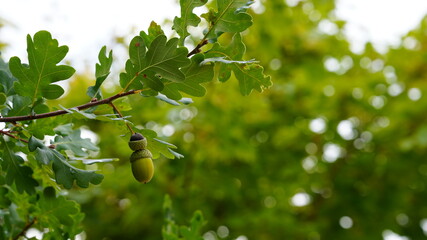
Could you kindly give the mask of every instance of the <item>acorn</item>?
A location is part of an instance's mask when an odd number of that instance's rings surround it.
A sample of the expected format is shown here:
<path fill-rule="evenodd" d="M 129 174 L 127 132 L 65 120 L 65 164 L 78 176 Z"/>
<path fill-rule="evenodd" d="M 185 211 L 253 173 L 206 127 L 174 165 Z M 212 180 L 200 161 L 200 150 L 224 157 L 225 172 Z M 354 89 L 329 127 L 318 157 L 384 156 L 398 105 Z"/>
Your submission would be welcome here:
<path fill-rule="evenodd" d="M 131 162 L 131 166 L 133 175 L 136 180 L 142 183 L 146 183 L 150 181 L 152 178 L 154 174 L 154 166 L 153 162 L 151 158 L 140 158 Z"/>
<path fill-rule="evenodd" d="M 134 151 L 145 149 L 146 149 L 147 145 L 147 140 L 144 136 L 139 133 L 136 133 L 131 135 L 130 140 L 128 143 L 129 147 Z"/>

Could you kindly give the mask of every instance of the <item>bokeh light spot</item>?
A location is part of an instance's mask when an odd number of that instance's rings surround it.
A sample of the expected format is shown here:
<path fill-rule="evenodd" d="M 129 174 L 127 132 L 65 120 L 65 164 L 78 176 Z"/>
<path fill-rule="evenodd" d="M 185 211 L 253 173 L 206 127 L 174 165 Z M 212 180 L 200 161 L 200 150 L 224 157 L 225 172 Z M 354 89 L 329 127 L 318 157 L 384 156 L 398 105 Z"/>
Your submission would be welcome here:
<path fill-rule="evenodd" d="M 346 216 L 344 216 L 340 218 L 339 223 L 342 228 L 347 229 L 351 228 L 353 225 L 353 221 L 350 217 Z"/>
<path fill-rule="evenodd" d="M 324 145 L 323 152 L 323 156 L 322 156 L 325 161 L 330 163 L 335 162 L 338 158 L 342 156 L 342 152 L 343 150 L 336 144 L 330 143 L 328 143 Z"/>
<path fill-rule="evenodd" d="M 346 140 L 351 140 L 357 137 L 357 132 L 354 128 L 354 127 L 353 123 L 349 120 L 344 120 L 340 122 L 337 127 L 337 131 L 342 138 Z"/>
<path fill-rule="evenodd" d="M 309 127 L 312 132 L 320 134 L 325 132 L 326 130 L 326 123 L 325 119 L 321 118 L 316 118 L 312 120 L 311 120 L 309 124 Z"/>
<path fill-rule="evenodd" d="M 419 88 L 410 88 L 408 91 L 408 95 L 409 99 L 413 101 L 417 101 L 421 98 L 422 94 Z"/>
<path fill-rule="evenodd" d="M 217 234 L 220 238 L 224 238 L 228 237 L 229 233 L 229 229 L 225 226 L 219 226 L 217 230 Z"/>
<path fill-rule="evenodd" d="M 296 194 L 291 198 L 291 204 L 294 206 L 298 207 L 302 207 L 308 205 L 311 201 L 311 200 L 310 196 L 306 193 L 305 192 L 301 192 Z"/>

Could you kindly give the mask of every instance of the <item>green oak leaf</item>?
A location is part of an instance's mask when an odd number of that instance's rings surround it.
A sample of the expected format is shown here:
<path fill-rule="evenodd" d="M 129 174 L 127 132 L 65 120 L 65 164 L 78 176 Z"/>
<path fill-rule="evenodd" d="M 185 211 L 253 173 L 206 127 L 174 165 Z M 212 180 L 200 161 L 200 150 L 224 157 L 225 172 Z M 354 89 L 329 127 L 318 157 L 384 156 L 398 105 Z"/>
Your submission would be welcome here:
<path fill-rule="evenodd" d="M 211 50 L 206 53 L 206 58 L 205 62 L 217 62 L 219 65 L 219 72 L 218 79 L 223 82 L 227 81 L 231 76 L 232 71 L 239 82 L 240 90 L 243 95 L 249 95 L 254 89 L 261 93 L 265 89 L 270 87 L 272 84 L 270 77 L 263 74 L 263 67 L 251 60 L 246 62 L 242 59 L 246 49 L 245 45 L 242 41 L 240 33 L 236 33 L 233 37 L 231 43 L 227 46 L 223 46 L 218 43 L 215 43 Z"/>
<path fill-rule="evenodd" d="M 11 73 L 19 80 L 14 83 L 15 91 L 20 95 L 30 97 L 34 103 L 38 97 L 43 97 L 49 99 L 55 99 L 60 97 L 65 91 L 59 86 L 51 83 L 70 78 L 74 73 L 75 71 L 72 67 L 64 65 L 57 65 L 65 56 L 68 51 L 68 46 L 58 46 L 58 41 L 52 38 L 51 34 L 46 31 L 39 31 L 34 36 L 34 41 L 28 34 L 27 39 L 27 48 L 29 64 L 22 64 L 20 59 L 17 57 L 12 57 L 9 62 L 9 66 Z"/>
<path fill-rule="evenodd" d="M 107 57 L 106 52 L 106 46 L 104 46 L 100 51 L 98 57 L 99 61 L 99 65 L 98 62 L 95 67 L 95 73 L 96 81 L 94 86 L 89 87 L 87 91 L 87 95 L 92 98 L 101 99 L 102 99 L 102 95 L 100 89 L 101 86 L 110 73 L 111 66 L 113 61 L 112 51 L 111 49 Z"/>
<path fill-rule="evenodd" d="M 80 129 L 76 129 L 66 135 L 60 135 L 56 136 L 52 144 L 56 146 L 56 150 L 58 151 L 65 150 L 70 150 L 77 156 L 85 157 L 89 155 L 88 154 L 85 150 L 85 149 L 94 151 L 98 151 L 100 149 L 89 140 L 91 139 L 85 138 L 86 139 L 81 138 L 81 133 Z"/>
<path fill-rule="evenodd" d="M 246 10 L 254 1 L 252 0 L 217 0 L 217 12 L 211 9 L 208 13 L 201 15 L 209 22 L 210 26 L 206 38 L 211 39 L 216 39 L 218 35 L 227 32 L 236 33 L 244 31 L 252 25 L 252 18 L 247 12 L 246 14 Z"/>
<path fill-rule="evenodd" d="M 180 104 L 176 101 L 167 97 L 166 95 L 160 93 L 154 97 L 162 101 L 172 105 L 175 106 L 180 106 Z"/>
<path fill-rule="evenodd" d="M 203 217 L 202 213 L 199 209 L 198 211 L 194 212 L 193 216 L 190 222 L 190 226 L 189 227 L 185 226 L 181 226 L 180 228 L 180 232 L 184 239 L 201 240 L 205 239 L 199 235 L 201 235 L 202 226 L 206 224 L 206 222 Z"/>
<path fill-rule="evenodd" d="M 21 116 L 30 114 L 31 110 L 30 107 L 31 101 L 32 103 L 31 98 L 24 96 L 14 95 L 10 97 L 13 107 L 7 112 L 7 116 Z"/>
<path fill-rule="evenodd" d="M 63 196 L 56 196 L 55 191 L 53 187 L 48 187 L 44 189 L 44 190 L 39 199 L 37 203 L 38 209 L 36 213 L 38 216 L 38 220 L 42 225 L 51 226 L 56 226 L 60 225 L 67 226 L 71 226 L 80 224 L 78 215 L 80 215 L 80 209 L 79 204 L 74 201 L 68 200 Z"/>
<path fill-rule="evenodd" d="M 27 192 L 29 194 L 35 193 L 35 187 L 39 185 L 37 181 L 32 177 L 33 172 L 31 168 L 27 166 L 23 165 L 24 159 L 13 152 L 13 147 L 16 145 L 12 142 L 5 142 L 4 138 L 0 138 L 2 152 L 2 156 L 1 163 L 2 170 L 6 175 L 5 180 L 6 184 L 11 185 L 15 183 L 16 188 L 19 193 Z"/>
<path fill-rule="evenodd" d="M 236 60 L 229 60 L 225 58 L 227 57 L 216 57 L 212 58 L 209 58 L 204 60 L 199 64 L 203 65 L 210 62 L 219 62 L 227 64 L 237 63 L 238 64 L 246 64 L 257 63 L 259 62 L 252 59 L 253 60 L 240 60 L 242 61 Z"/>
<path fill-rule="evenodd" d="M 165 35 L 163 29 L 162 31 L 161 26 L 156 23 L 157 22 L 152 21 L 148 29 L 148 35 L 146 32 L 142 31 L 140 33 L 140 37 L 142 37 L 147 47 L 149 48 L 152 42 L 157 36 L 161 35 Z"/>
<path fill-rule="evenodd" d="M 44 145 L 42 141 L 32 136 L 29 140 L 28 149 L 29 147 L 30 152 L 35 152 L 35 158 L 40 162 L 44 164 L 48 164 L 53 161 L 53 165 L 52 167 L 55 174 L 55 178 L 58 184 L 62 184 L 65 188 L 70 189 L 73 185 L 74 181 L 76 181 L 77 185 L 86 189 L 89 185 L 89 183 L 95 184 L 99 184 L 103 179 L 103 175 L 90 171 L 79 169 L 69 164 L 63 155 L 56 150 L 48 147 Z M 67 129 L 63 129 L 64 131 L 68 131 Z"/>
<path fill-rule="evenodd" d="M 13 77 L 9 70 L 8 64 L 6 64 L 0 57 L 0 90 L 7 96 L 14 95 L 15 93 L 15 91 L 13 85 L 16 80 L 17 82 L 17 79 Z"/>
<path fill-rule="evenodd" d="M 56 134 L 63 135 L 63 136 L 70 135 L 73 131 L 73 124 L 71 123 L 67 123 L 69 124 L 65 124 L 57 126 L 54 130 Z"/>
<path fill-rule="evenodd" d="M 272 84 L 271 80 L 269 76 L 264 75 L 263 71 L 263 67 L 257 64 L 251 64 L 246 66 L 238 65 L 234 64 L 232 68 L 233 68 L 233 72 L 235 76 L 239 82 L 240 90 L 243 95 L 249 95 L 253 89 L 257 90 L 258 92 L 262 92 L 266 88 L 270 87 Z"/>
<path fill-rule="evenodd" d="M 165 95 L 169 98 L 174 100 L 178 100 L 182 98 L 180 91 L 196 97 L 201 97 L 205 95 L 206 89 L 200 83 L 208 82 L 212 80 L 214 75 L 213 65 L 201 64 L 204 60 L 203 54 L 197 54 L 191 58 L 191 64 L 181 69 L 185 76 L 185 80 L 181 82 L 172 82 L 168 84 L 165 84 L 165 88 L 160 92 Z"/>
<path fill-rule="evenodd" d="M 35 159 L 39 161 L 41 163 L 46 165 L 48 164 L 53 160 L 54 156 L 53 152 L 47 147 L 46 147 L 42 141 L 33 136 L 31 136 L 29 140 L 28 147 L 30 152 L 35 152 Z"/>
<path fill-rule="evenodd" d="M 177 148 L 176 146 L 167 142 L 154 138 L 147 138 L 147 143 L 148 141 L 147 148 L 152 152 L 153 158 L 154 159 L 156 159 L 160 157 L 160 153 L 161 154 L 167 158 L 172 159 L 176 158 L 175 157 L 175 155 L 171 152 L 169 151 L 171 147 L 172 148 Z"/>
<path fill-rule="evenodd" d="M 110 158 L 94 159 L 78 158 L 71 158 L 71 160 L 80 161 L 84 164 L 86 165 L 90 165 L 98 163 L 104 163 L 116 161 L 120 161 L 119 160 L 118 158 Z"/>
<path fill-rule="evenodd" d="M 173 26 L 172 28 L 177 32 L 180 37 L 179 41 L 179 45 L 182 46 L 184 45 L 185 38 L 190 35 L 187 29 L 188 26 L 192 26 L 197 27 L 201 20 L 196 14 L 193 13 L 193 9 L 204 5 L 207 3 L 207 0 L 180 0 L 181 13 L 181 17 L 175 17 L 173 22 Z"/>
<path fill-rule="evenodd" d="M 50 149 L 53 155 L 53 164 L 52 168 L 55 173 L 55 178 L 57 183 L 63 185 L 66 189 L 70 189 L 73 185 L 74 181 L 76 181 L 76 183 L 79 187 L 86 188 L 89 186 L 89 183 L 95 184 L 99 184 L 103 179 L 103 175 L 95 173 L 94 171 L 89 171 L 76 168 L 68 163 L 64 156 L 54 149 Z"/>
<path fill-rule="evenodd" d="M 175 82 L 179 82 L 185 80 L 185 74 L 179 69 L 186 66 L 191 62 L 187 57 L 188 51 L 185 47 L 177 47 L 178 39 L 176 38 L 171 38 L 168 42 L 166 36 L 160 35 L 154 39 L 147 52 L 146 58 L 144 58 L 142 73 L 147 72 L 147 78 L 162 78 L 171 81 Z M 152 72 L 151 75 L 148 71 Z"/>
<path fill-rule="evenodd" d="M 27 129 L 29 133 L 35 136 L 40 139 L 43 139 L 45 135 L 51 135 L 51 136 L 55 135 L 54 128 L 63 121 L 63 119 L 55 118 L 42 118 L 44 119 L 39 119 L 35 120 L 29 125 Z"/>
<path fill-rule="evenodd" d="M 0 109 L 6 108 L 6 104 L 5 106 L 7 98 L 7 97 L 5 93 L 1 92 L 0 93 Z"/>
<path fill-rule="evenodd" d="M 185 80 L 185 75 L 180 69 L 188 65 L 190 61 L 187 57 L 188 50 L 184 47 L 177 47 L 178 39 L 174 38 L 168 41 L 165 35 L 160 35 L 155 38 L 146 52 L 144 40 L 139 36 L 135 37 L 131 42 L 129 52 L 130 58 L 127 62 L 125 67 L 126 73 L 120 74 L 120 83 L 123 88 L 123 92 L 129 89 L 142 89 L 142 86 L 150 88 L 156 91 L 161 91 L 164 87 L 162 80 L 165 81 L 180 82 Z"/>

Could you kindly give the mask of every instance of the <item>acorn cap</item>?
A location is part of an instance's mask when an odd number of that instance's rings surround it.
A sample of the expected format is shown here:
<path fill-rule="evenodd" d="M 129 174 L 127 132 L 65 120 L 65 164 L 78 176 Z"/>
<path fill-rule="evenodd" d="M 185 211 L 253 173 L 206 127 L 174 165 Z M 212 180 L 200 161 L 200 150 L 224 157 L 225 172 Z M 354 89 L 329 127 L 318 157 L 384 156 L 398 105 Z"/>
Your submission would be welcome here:
<path fill-rule="evenodd" d="M 144 150 L 138 150 L 132 153 L 132 155 L 130 157 L 130 162 L 133 162 L 139 159 L 146 158 L 152 158 L 152 156 L 151 152 L 147 149 L 142 149 Z"/>
<path fill-rule="evenodd" d="M 142 134 L 138 133 L 135 133 L 131 135 L 130 140 L 131 141 L 135 141 L 144 139 L 144 136 Z"/>
<path fill-rule="evenodd" d="M 145 149 L 147 146 L 147 140 L 144 136 L 139 133 L 136 133 L 132 135 L 129 142 L 128 143 L 129 147 L 134 151 Z"/>
<path fill-rule="evenodd" d="M 147 143 L 146 139 L 142 139 L 144 140 L 130 141 L 129 140 L 128 144 L 131 150 L 136 151 L 146 149 L 147 145 Z"/>

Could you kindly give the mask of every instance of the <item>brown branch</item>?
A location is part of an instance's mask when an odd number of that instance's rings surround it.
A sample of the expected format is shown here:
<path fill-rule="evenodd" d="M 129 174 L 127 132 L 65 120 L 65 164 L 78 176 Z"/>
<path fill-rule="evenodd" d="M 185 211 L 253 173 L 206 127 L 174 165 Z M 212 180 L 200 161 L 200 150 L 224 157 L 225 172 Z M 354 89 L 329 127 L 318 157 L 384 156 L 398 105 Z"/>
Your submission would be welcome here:
<path fill-rule="evenodd" d="M 25 234 L 28 230 L 30 228 L 36 223 L 36 218 L 34 218 L 31 222 L 27 223 L 19 234 L 14 237 L 13 240 L 18 240 L 20 237 L 25 235 Z"/>
<path fill-rule="evenodd" d="M 205 37 L 204 39 L 202 39 L 200 43 L 190 52 L 188 53 L 187 57 L 189 57 L 200 52 L 201 51 L 201 47 L 202 47 L 208 43 L 208 41 Z"/>
<path fill-rule="evenodd" d="M 4 117 L 0 117 L 0 122 L 10 122 L 25 121 L 37 119 L 47 118 L 62 115 L 67 114 L 70 112 L 66 110 L 59 110 L 55 111 L 46 113 L 23 116 Z M 108 98 L 103 99 L 98 101 L 99 100 L 94 100 L 88 103 L 71 108 L 68 109 L 70 110 L 74 109 L 83 110 L 92 107 L 104 104 L 109 104 L 116 99 L 126 96 L 138 93 L 141 91 L 137 90 L 132 90 L 125 92 L 119 93 Z"/>

